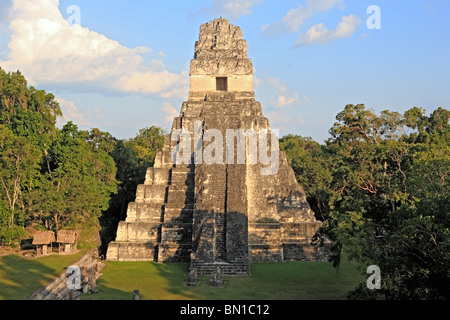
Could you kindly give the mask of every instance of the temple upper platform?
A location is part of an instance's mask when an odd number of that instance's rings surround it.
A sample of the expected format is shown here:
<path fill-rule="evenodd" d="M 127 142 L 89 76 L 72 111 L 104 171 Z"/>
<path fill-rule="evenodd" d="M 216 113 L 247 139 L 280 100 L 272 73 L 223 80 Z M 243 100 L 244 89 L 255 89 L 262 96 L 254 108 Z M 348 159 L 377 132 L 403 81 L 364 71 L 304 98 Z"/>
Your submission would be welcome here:
<path fill-rule="evenodd" d="M 247 45 L 246 40 L 242 39 L 242 31 L 239 27 L 229 23 L 225 18 L 219 18 L 201 25 L 199 39 L 195 45 L 194 59 L 191 60 L 190 69 L 190 98 L 197 100 L 198 93 L 219 92 L 253 92 L 253 67 L 252 62 L 247 56 Z"/>

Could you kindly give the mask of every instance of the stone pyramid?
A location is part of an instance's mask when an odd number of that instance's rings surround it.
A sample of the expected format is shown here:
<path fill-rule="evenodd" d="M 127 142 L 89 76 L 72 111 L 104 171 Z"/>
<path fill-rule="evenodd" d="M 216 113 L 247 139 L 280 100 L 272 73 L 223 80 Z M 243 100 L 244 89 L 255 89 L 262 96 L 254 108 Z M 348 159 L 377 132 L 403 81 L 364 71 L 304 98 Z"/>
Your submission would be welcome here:
<path fill-rule="evenodd" d="M 166 136 L 163 150 L 157 153 L 154 167 L 148 168 L 144 184 L 138 186 L 135 201 L 129 203 L 126 220 L 119 223 L 116 239 L 108 245 L 107 260 L 129 261 L 190 262 L 190 268 L 201 274 L 212 274 L 219 265 L 225 274 L 248 275 L 250 261 L 279 262 L 290 260 L 322 260 L 326 258 L 326 249 L 312 246 L 309 242 L 322 222 L 316 220 L 307 202 L 302 187 L 298 185 L 293 170 L 289 167 L 284 153 L 279 150 L 268 120 L 263 116 L 261 104 L 255 100 L 253 88 L 253 65 L 247 54 L 247 45 L 240 28 L 229 23 L 226 19 L 221 18 L 201 25 L 199 40 L 195 45 L 195 53 L 190 66 L 190 90 L 188 100 L 182 104 L 180 115 L 174 119 L 171 132 Z"/>

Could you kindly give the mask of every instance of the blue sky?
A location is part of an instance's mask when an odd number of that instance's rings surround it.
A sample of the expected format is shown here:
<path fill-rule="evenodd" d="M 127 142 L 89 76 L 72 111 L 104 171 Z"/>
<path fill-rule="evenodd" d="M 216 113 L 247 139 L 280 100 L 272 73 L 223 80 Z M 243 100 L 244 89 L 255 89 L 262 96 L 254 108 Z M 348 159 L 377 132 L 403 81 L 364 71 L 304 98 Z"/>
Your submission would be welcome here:
<path fill-rule="evenodd" d="M 65 116 L 58 124 L 73 120 L 82 130 L 97 127 L 119 138 L 133 138 L 140 128 L 157 124 L 167 130 L 171 127 L 171 119 L 179 113 L 182 102 L 187 99 L 189 79 L 189 63 L 193 56 L 200 25 L 221 16 L 241 27 L 255 71 L 255 93 L 273 129 L 279 129 L 281 135 L 292 133 L 312 138 L 321 143 L 329 137 L 328 131 L 335 121 L 335 116 L 348 104 L 364 104 L 378 112 L 387 109 L 401 113 L 414 106 L 423 107 L 429 113 L 438 107 L 450 108 L 450 0 L 309 0 L 287 1 L 255 0 L 149 1 L 99 0 L 94 1 L 60 0 L 0 0 L 0 66 L 8 71 L 20 69 L 33 86 L 53 93 L 59 100 Z M 374 13 L 366 11 L 373 4 L 380 9 L 380 29 L 369 29 L 366 22 Z M 68 12 L 71 7 L 78 10 Z"/>

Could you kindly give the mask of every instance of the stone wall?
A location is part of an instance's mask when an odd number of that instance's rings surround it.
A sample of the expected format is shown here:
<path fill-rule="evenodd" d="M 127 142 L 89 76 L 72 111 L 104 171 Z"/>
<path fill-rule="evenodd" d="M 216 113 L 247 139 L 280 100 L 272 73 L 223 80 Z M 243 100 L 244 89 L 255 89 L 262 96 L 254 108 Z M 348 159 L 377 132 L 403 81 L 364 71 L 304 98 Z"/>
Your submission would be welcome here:
<path fill-rule="evenodd" d="M 240 75 L 224 74 L 220 74 L 212 75 L 206 74 L 204 75 L 191 75 L 190 80 L 190 91 L 193 92 L 204 92 L 204 93 L 216 91 L 216 79 L 218 76 L 227 78 L 228 87 L 227 91 L 234 92 L 248 92 L 253 90 L 253 75 Z"/>

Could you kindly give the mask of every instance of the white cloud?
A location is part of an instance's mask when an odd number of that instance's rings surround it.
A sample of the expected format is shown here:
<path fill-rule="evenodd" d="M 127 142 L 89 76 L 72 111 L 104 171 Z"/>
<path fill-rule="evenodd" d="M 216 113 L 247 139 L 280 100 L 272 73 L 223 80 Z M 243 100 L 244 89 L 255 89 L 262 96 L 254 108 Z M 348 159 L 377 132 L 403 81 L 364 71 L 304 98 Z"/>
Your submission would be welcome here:
<path fill-rule="evenodd" d="M 263 34 L 270 36 L 279 36 L 288 33 L 297 32 L 300 26 L 304 24 L 305 20 L 313 16 L 314 12 L 322 12 L 327 11 L 331 9 L 338 4 L 342 4 L 343 0 L 307 0 L 304 6 L 299 6 L 296 8 L 289 10 L 285 16 L 280 20 L 268 25 L 262 26 L 262 30 Z"/>
<path fill-rule="evenodd" d="M 283 113 L 283 111 L 281 110 L 272 110 L 268 112 L 266 112 L 266 116 L 269 120 L 271 129 L 276 129 L 281 131 L 282 132 L 288 133 L 290 131 L 289 128 L 292 125 L 293 121 L 293 117 L 289 114 Z M 280 133 L 280 137 L 284 134 Z"/>
<path fill-rule="evenodd" d="M 285 84 L 278 78 L 267 77 L 266 81 L 267 85 L 274 87 L 279 93 L 283 93 L 287 91 L 287 88 Z"/>
<path fill-rule="evenodd" d="M 266 85 L 274 88 L 275 90 L 276 97 L 272 103 L 272 107 L 279 109 L 292 106 L 300 103 L 299 95 L 296 93 L 290 94 L 288 88 L 282 80 L 278 78 L 267 77 L 265 81 Z"/>
<path fill-rule="evenodd" d="M 165 124 L 171 124 L 174 118 L 175 116 L 176 118 L 179 114 L 177 110 L 169 103 L 164 101 L 162 109 L 165 114 Z"/>
<path fill-rule="evenodd" d="M 288 97 L 284 95 L 279 95 L 277 98 L 277 100 L 274 106 L 276 108 L 283 108 L 287 107 L 300 103 L 300 101 L 297 93 L 290 97 Z"/>
<path fill-rule="evenodd" d="M 172 98 L 187 99 L 190 88 L 190 82 L 189 75 L 187 72 L 183 71 L 182 73 L 181 71 L 181 77 L 179 80 L 178 86 L 170 90 L 161 93 L 160 96 L 163 98 Z"/>
<path fill-rule="evenodd" d="M 291 121 L 292 119 L 291 115 L 283 114 L 274 110 L 272 110 L 266 113 L 268 114 L 266 115 L 270 120 L 271 123 L 276 124 L 285 124 Z"/>
<path fill-rule="evenodd" d="M 362 21 L 356 16 L 351 14 L 348 16 L 343 16 L 341 20 L 337 26 L 334 30 L 328 30 L 322 23 L 314 25 L 305 33 L 298 36 L 297 40 L 294 45 L 294 47 L 312 44 L 317 43 L 321 43 L 325 44 L 330 42 L 336 39 L 349 37 L 352 36 L 357 27 Z"/>
<path fill-rule="evenodd" d="M 86 120 L 86 115 L 79 111 L 78 107 L 77 107 L 73 101 L 68 100 L 60 98 L 56 99 L 60 106 L 61 110 L 63 114 L 63 117 L 58 119 L 58 126 L 61 126 L 70 121 L 71 121 L 75 124 L 83 126 L 89 126 L 90 122 Z"/>
<path fill-rule="evenodd" d="M 64 18 L 58 8 L 60 0 L 13 0 L 13 5 L 9 14 L 10 20 L 9 28 L 10 32 L 9 52 L 5 60 L 0 62 L 3 68 L 9 70 L 21 70 L 31 84 L 54 84 L 70 86 L 74 88 L 88 88 L 93 91 L 110 90 L 128 93 L 133 92 L 149 93 L 159 95 L 167 94 L 185 85 L 187 74 L 183 73 L 179 74 L 167 71 L 161 58 L 162 52 L 155 53 L 149 48 L 145 47 L 127 48 L 101 34 L 78 25 L 70 26 Z M 157 56 L 159 59 L 150 59 L 150 56 Z"/>
<path fill-rule="evenodd" d="M 261 0 L 212 0 L 212 4 L 208 7 L 203 8 L 196 14 L 214 14 L 230 20 L 236 20 L 244 16 L 251 14 L 251 10 L 253 7 L 261 2 Z"/>
<path fill-rule="evenodd" d="M 256 76 L 254 76 L 253 81 L 254 83 L 254 87 L 260 87 L 262 86 L 264 82 L 263 79 L 260 78 Z"/>

